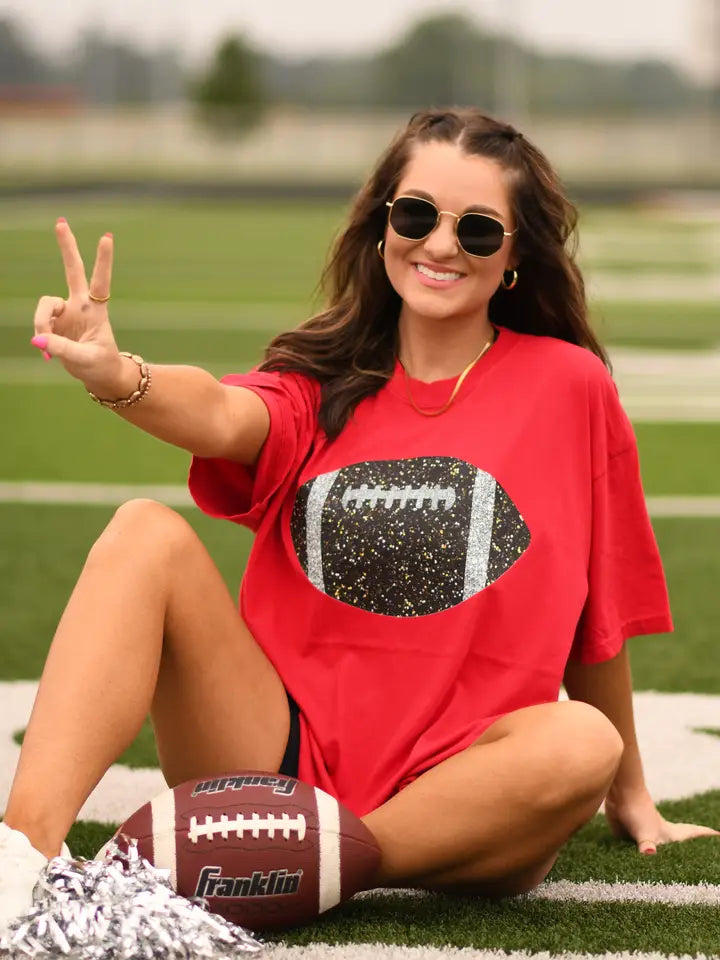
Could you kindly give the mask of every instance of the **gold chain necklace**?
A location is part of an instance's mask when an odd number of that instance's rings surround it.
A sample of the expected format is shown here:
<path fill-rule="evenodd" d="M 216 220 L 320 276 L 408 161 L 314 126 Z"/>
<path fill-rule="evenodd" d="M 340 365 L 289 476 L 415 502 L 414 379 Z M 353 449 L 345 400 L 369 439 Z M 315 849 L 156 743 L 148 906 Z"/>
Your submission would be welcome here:
<path fill-rule="evenodd" d="M 465 368 L 459 376 L 448 400 L 443 406 L 436 410 L 431 410 L 423 409 L 416 404 L 411 393 L 409 379 L 407 371 L 403 365 L 403 367 L 408 398 L 411 405 L 417 412 L 425 416 L 437 416 L 445 412 L 451 405 L 462 385 L 465 379 L 475 365 L 484 355 L 495 342 L 496 333 L 494 331 L 492 336 L 484 345 L 478 354 Z"/>

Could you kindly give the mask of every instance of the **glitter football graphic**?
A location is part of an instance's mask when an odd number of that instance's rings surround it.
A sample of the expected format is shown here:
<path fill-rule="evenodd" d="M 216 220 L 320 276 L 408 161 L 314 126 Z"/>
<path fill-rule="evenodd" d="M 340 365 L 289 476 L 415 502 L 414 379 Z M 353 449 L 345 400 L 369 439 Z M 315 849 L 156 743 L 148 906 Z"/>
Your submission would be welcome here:
<path fill-rule="evenodd" d="M 448 457 L 423 457 L 414 459 L 361 462 L 314 478 L 299 489 L 291 516 L 291 536 L 302 569 L 316 588 L 339 601 L 371 612 L 400 617 L 422 616 L 446 610 L 477 594 L 504 574 L 528 548 L 531 534 L 517 508 L 497 481 L 489 474 L 464 461 Z"/>

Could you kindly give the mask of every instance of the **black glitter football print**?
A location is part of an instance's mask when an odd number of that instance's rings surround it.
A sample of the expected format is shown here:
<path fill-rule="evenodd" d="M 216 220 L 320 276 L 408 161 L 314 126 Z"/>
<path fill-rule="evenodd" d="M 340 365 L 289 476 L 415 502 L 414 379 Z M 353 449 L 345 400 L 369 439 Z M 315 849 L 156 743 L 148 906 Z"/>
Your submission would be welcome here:
<path fill-rule="evenodd" d="M 423 457 L 414 459 L 361 462 L 314 478 L 299 489 L 291 516 L 291 535 L 298 559 L 309 580 L 320 591 L 340 601 L 371 612 L 400 617 L 422 616 L 446 610 L 477 594 L 507 571 L 529 547 L 531 537 L 525 522 L 508 495 L 491 475 L 464 461 L 447 457 Z"/>

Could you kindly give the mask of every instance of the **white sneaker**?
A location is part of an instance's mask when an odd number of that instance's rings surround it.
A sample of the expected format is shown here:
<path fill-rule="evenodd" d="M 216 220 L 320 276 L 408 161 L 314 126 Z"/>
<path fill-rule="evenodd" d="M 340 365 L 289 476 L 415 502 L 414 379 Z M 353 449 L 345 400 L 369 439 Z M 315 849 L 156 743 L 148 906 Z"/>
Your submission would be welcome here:
<path fill-rule="evenodd" d="M 33 902 L 32 893 L 41 871 L 48 862 L 47 858 L 30 844 L 29 840 L 22 832 L 9 828 L 4 822 L 0 822 L 0 937 L 6 931 L 11 921 L 24 914 L 32 907 Z M 70 859 L 70 852 L 64 843 L 61 855 Z"/>

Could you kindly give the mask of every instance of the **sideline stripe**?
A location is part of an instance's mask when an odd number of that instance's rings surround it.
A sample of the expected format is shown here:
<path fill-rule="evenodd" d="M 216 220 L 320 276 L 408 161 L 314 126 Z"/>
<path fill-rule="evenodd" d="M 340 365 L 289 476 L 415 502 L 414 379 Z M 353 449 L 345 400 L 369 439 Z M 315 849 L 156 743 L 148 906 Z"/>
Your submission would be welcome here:
<path fill-rule="evenodd" d="M 122 304 L 123 320 L 115 325 L 121 332 L 138 330 L 147 331 L 228 331 L 232 333 L 279 331 L 310 316 L 321 309 L 320 304 L 313 304 L 312 300 L 297 299 L 273 302 L 263 301 L 154 301 L 115 299 Z M 29 298 L 3 298 L 3 311 L 0 315 L 0 329 L 11 328 L 31 329 L 36 300 Z M 715 304 L 712 296 L 708 302 Z"/>
<path fill-rule="evenodd" d="M 630 902 L 663 903 L 673 906 L 690 905 L 720 905 L 720 886 L 709 884 L 690 885 L 686 884 L 669 884 L 642 882 L 631 883 L 623 882 L 610 883 L 602 881 L 576 882 L 566 881 L 553 881 L 545 883 L 526 896 L 530 899 L 538 899 L 554 901 L 597 902 Z"/>
<path fill-rule="evenodd" d="M 194 503 L 185 485 L 134 485 L 87 483 L 1 482 L 0 487 L 0 503 L 52 504 L 57 505 L 75 504 L 82 505 L 116 506 L 129 499 L 140 498 L 147 498 L 160 501 L 172 507 L 192 506 Z"/>
<path fill-rule="evenodd" d="M 659 903 L 671 906 L 716 906 L 720 905 L 720 885 L 708 884 L 670 884 L 646 882 L 619 882 L 593 881 L 577 882 L 562 880 L 558 881 L 547 881 L 531 892 L 517 897 L 516 902 L 527 900 L 588 903 L 614 902 L 621 903 Z M 356 894 L 356 899 L 371 899 L 379 897 L 394 897 L 420 898 L 433 897 L 433 893 L 421 889 L 405 888 L 386 889 L 378 888 Z"/>
<path fill-rule="evenodd" d="M 0 482 L 0 503 L 116 506 L 129 499 L 146 498 L 157 500 L 173 507 L 185 507 L 195 505 L 184 485 L 145 485 L 86 483 Z M 653 496 L 646 498 L 650 516 L 676 518 L 691 517 L 720 517 L 720 496 Z"/>
<path fill-rule="evenodd" d="M 720 515 L 720 497 L 691 497 L 669 496 L 667 497 L 647 497 L 647 504 L 651 516 L 660 517 L 711 517 Z"/>
<path fill-rule="evenodd" d="M 446 947 L 414 947 L 374 944 L 333 945 L 317 943 L 304 946 L 266 945 L 264 956 L 271 960 L 558 960 L 558 956 L 565 960 L 687 960 L 687 956 L 654 952 L 632 952 L 593 954 L 569 952 L 560 953 L 492 950 Z M 692 954 L 696 960 L 718 960 L 705 954 Z"/>

